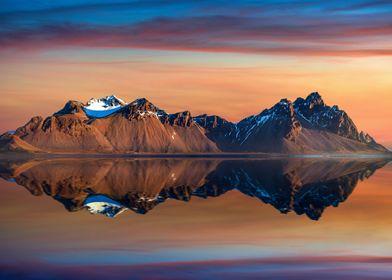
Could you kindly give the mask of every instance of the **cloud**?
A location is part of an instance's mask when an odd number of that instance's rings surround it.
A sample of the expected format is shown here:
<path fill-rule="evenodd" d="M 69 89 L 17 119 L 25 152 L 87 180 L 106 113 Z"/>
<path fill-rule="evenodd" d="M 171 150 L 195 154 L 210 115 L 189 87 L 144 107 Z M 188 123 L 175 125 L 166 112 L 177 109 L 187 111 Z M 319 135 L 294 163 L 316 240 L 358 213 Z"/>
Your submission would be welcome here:
<path fill-rule="evenodd" d="M 353 4 L 349 4 L 345 6 L 337 8 L 333 8 L 332 10 L 339 11 L 347 11 L 364 9 L 375 8 L 381 8 L 389 6 L 392 6 L 392 2 L 389 0 L 371 0 L 373 1 L 369 1 L 361 2 Z"/>
<path fill-rule="evenodd" d="M 122 10 L 126 9 L 128 10 L 153 7 L 157 8 L 157 7 L 169 5 L 174 5 L 183 2 L 180 0 L 174 0 L 170 1 L 160 0 L 148 0 L 138 1 L 132 0 L 134 1 L 120 1 L 98 2 L 82 2 L 78 4 L 59 5 L 54 2 L 52 3 L 46 3 L 49 7 L 43 7 L 34 9 L 30 8 L 36 3 L 31 3 L 32 5 L 27 9 L 18 9 L 14 10 L 4 11 L 0 13 L 0 17 L 2 20 L 7 19 L 11 19 L 15 17 L 41 16 L 44 15 L 60 15 L 66 13 L 91 13 L 103 11 L 118 10 Z M 187 1 L 190 2 L 195 2 L 195 0 Z"/>
<path fill-rule="evenodd" d="M 361 18 L 346 18 L 342 20 L 338 20 L 311 18 L 304 19 L 286 18 L 226 16 L 202 16 L 186 18 L 158 18 L 135 24 L 129 24 L 113 26 L 101 26 L 89 24 L 66 24 L 46 25 L 27 28 L 19 28 L 0 32 L 0 49 L 44 50 L 51 48 L 67 48 L 71 47 L 94 48 L 139 48 L 165 50 L 175 50 L 205 52 L 224 52 L 283 55 L 318 56 L 391 56 L 392 52 L 390 37 L 392 33 L 392 24 L 383 18 L 370 22 L 363 22 Z M 376 46 L 380 41 L 380 47 Z"/>

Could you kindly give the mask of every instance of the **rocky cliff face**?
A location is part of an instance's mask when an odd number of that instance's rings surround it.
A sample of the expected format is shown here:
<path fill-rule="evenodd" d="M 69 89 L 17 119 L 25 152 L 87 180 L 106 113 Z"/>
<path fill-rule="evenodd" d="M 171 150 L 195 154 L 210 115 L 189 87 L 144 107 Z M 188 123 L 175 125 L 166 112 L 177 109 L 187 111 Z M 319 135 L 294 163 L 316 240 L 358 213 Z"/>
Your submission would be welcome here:
<path fill-rule="evenodd" d="M 296 99 L 294 103 L 295 111 L 302 119 L 305 126 L 315 129 L 325 130 L 344 137 L 350 139 L 361 141 L 358 130 L 354 123 L 345 111 L 341 110 L 336 105 L 331 107 L 324 104 L 324 102 L 321 97 L 317 92 L 313 92 L 306 99 L 300 98 Z"/>
<path fill-rule="evenodd" d="M 195 117 L 194 120 L 195 122 L 206 130 L 206 136 L 214 142 L 215 142 L 220 150 L 225 151 L 233 150 L 235 144 L 232 137 L 236 131 L 236 125 L 218 116 L 209 116 L 205 114 Z"/>
<path fill-rule="evenodd" d="M 263 111 L 257 115 L 248 117 L 236 124 L 228 122 L 214 122 L 210 116 L 199 116 L 196 122 L 207 130 L 207 136 L 225 150 L 234 151 L 250 152 L 254 151 L 267 152 L 294 153 L 339 152 L 345 153 L 360 152 L 370 153 L 375 152 L 387 152 L 386 148 L 379 144 L 367 133 L 359 132 L 354 123 L 345 111 L 341 110 L 336 106 L 328 107 L 316 91 L 304 99 L 300 97 L 293 102 L 283 99 L 272 107 Z"/>
<path fill-rule="evenodd" d="M 161 153 L 200 153 L 225 152 L 265 152 L 288 153 L 317 153 L 322 152 L 361 153 L 387 152 L 385 148 L 376 142 L 370 135 L 359 131 L 347 113 L 335 106 L 327 106 L 318 93 L 311 93 L 308 97 L 296 99 L 294 103 L 284 98 L 271 108 L 263 110 L 260 114 L 248 117 L 237 123 L 232 123 L 218 116 L 201 115 L 193 118 L 189 110 L 172 114 L 167 113 L 143 97 L 127 104 L 113 95 L 98 99 L 92 99 L 85 104 L 77 101 L 68 101 L 62 109 L 45 119 L 39 116 L 33 118 L 25 125 L 17 129 L 14 134 L 7 133 L 0 136 L 0 150 L 7 151 L 93 153 L 133 153 L 138 152 Z"/>
<path fill-rule="evenodd" d="M 283 99 L 271 108 L 263 111 L 258 115 L 249 117 L 239 122 L 236 126 L 236 131 L 234 137 L 235 149 L 239 150 L 252 151 L 256 149 L 266 152 L 271 151 L 276 152 L 280 152 L 284 141 L 290 141 L 295 143 L 297 137 L 300 133 L 302 128 L 296 116 L 292 103 L 286 99 Z"/>

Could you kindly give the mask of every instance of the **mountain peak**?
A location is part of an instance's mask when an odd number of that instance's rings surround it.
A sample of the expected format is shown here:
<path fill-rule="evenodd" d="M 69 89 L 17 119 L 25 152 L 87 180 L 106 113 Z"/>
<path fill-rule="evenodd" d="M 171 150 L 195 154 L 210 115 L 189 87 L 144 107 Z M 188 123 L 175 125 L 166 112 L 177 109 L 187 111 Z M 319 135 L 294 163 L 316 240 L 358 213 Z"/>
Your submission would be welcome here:
<path fill-rule="evenodd" d="M 158 118 L 167 114 L 165 111 L 156 106 L 148 100 L 145 98 L 139 98 L 125 106 L 123 113 L 130 119 L 137 117 L 139 117 L 150 116 L 150 115 L 158 117 Z"/>
<path fill-rule="evenodd" d="M 262 112 L 262 116 L 263 115 L 267 113 L 269 114 L 274 113 L 279 115 L 280 114 L 286 114 L 288 113 L 291 118 L 294 114 L 294 110 L 293 103 L 289 100 L 287 98 L 283 98 L 285 99 L 282 99 L 271 108 L 266 110 Z"/>
<path fill-rule="evenodd" d="M 366 144 L 370 137 L 360 137 L 359 132 L 352 120 L 345 111 L 340 109 L 337 105 L 331 107 L 324 103 L 318 92 L 313 92 L 305 99 L 299 98 L 295 101 L 294 106 L 297 113 L 304 120 L 306 125 L 310 125 L 314 129 L 325 130 L 346 138 L 358 141 Z"/>
<path fill-rule="evenodd" d="M 143 97 L 142 98 L 138 98 L 134 100 L 135 101 L 129 103 L 130 106 L 137 106 L 135 107 L 145 106 L 149 107 L 150 106 L 157 108 L 159 108 L 154 105 L 154 104 L 147 99 Z"/>
<path fill-rule="evenodd" d="M 306 101 L 310 106 L 319 105 L 324 105 L 324 102 L 321 96 L 318 92 L 312 92 L 306 97 Z"/>
<path fill-rule="evenodd" d="M 193 122 L 193 120 L 190 112 L 188 111 L 182 111 L 184 112 L 179 112 L 174 114 L 170 114 L 168 117 L 168 120 L 171 125 L 181 126 L 186 127 L 186 126 L 190 127 Z"/>
<path fill-rule="evenodd" d="M 71 100 L 67 102 L 62 109 L 55 113 L 54 115 L 60 115 L 73 114 L 83 112 L 83 104 L 80 102 L 72 100 Z"/>
<path fill-rule="evenodd" d="M 113 113 L 119 110 L 127 104 L 122 100 L 114 95 L 108 95 L 108 96 L 96 99 L 95 98 L 91 98 L 86 104 L 86 105 L 82 107 L 87 116 L 94 118 L 102 118 L 108 116 Z"/>
<path fill-rule="evenodd" d="M 285 105 L 287 105 L 291 103 L 291 101 L 289 99 L 285 98 L 284 98 L 280 100 L 278 104 Z"/>
<path fill-rule="evenodd" d="M 86 107 L 91 106 L 98 106 L 107 107 L 112 106 L 110 107 L 117 106 L 122 106 L 126 105 L 126 102 L 116 96 L 117 95 L 112 94 L 114 95 L 109 95 L 98 99 L 92 98 L 88 101 Z"/>
<path fill-rule="evenodd" d="M 138 98 L 132 102 L 130 103 L 133 105 L 141 105 L 147 103 L 152 103 L 150 102 L 145 98 L 144 97 L 142 98 Z"/>

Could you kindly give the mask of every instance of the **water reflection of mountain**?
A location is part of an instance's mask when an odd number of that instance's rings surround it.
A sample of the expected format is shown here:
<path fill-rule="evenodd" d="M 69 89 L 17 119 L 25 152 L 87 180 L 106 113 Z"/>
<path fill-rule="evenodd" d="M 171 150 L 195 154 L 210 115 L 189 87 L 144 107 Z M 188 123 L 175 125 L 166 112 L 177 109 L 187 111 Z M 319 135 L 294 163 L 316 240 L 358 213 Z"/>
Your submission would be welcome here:
<path fill-rule="evenodd" d="M 9 161 L 0 161 L 0 176 L 5 179 L 14 181 L 27 189 L 34 195 L 48 195 L 59 201 L 70 211 L 76 211 L 86 207 L 91 213 L 98 213 L 113 217 L 127 209 L 143 214 L 168 199 L 188 201 L 194 196 L 205 198 L 218 196 L 235 189 L 248 196 L 256 198 L 265 203 L 270 204 L 283 213 L 293 211 L 299 215 L 304 214 L 315 220 L 319 219 L 325 208 L 329 206 L 337 206 L 348 198 L 359 181 L 369 177 L 379 168 L 385 165 L 388 161 L 379 159 L 343 160 L 290 159 L 249 160 L 187 159 L 100 159 L 55 159 L 33 160 L 21 162 Z"/>

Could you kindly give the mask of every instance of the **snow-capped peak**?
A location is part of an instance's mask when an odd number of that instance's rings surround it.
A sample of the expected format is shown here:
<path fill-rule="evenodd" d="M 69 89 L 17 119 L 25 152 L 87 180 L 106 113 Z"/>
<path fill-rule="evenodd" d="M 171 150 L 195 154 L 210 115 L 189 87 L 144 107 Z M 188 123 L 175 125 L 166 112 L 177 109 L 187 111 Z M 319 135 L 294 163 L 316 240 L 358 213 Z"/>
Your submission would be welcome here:
<path fill-rule="evenodd" d="M 127 208 L 120 203 L 104 195 L 89 195 L 85 200 L 83 204 L 91 214 L 101 214 L 112 218 L 116 216 L 126 210 Z"/>
<path fill-rule="evenodd" d="M 101 109 L 102 110 L 109 107 L 122 106 L 126 105 L 126 102 L 125 102 L 119 98 L 114 95 L 111 95 L 97 99 L 92 98 L 87 102 L 87 106 L 84 107 L 96 108 L 97 110 Z"/>
<path fill-rule="evenodd" d="M 87 105 L 83 108 L 85 112 L 89 117 L 98 118 L 106 117 L 106 116 L 110 115 L 119 110 L 126 105 L 126 102 L 125 102 L 119 98 L 114 95 L 110 95 L 105 97 L 97 99 L 91 98 L 87 103 Z"/>

